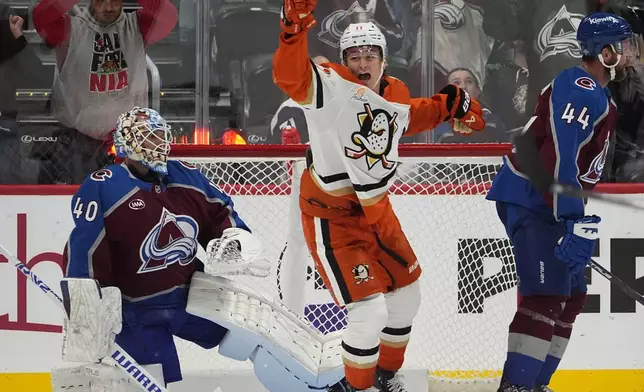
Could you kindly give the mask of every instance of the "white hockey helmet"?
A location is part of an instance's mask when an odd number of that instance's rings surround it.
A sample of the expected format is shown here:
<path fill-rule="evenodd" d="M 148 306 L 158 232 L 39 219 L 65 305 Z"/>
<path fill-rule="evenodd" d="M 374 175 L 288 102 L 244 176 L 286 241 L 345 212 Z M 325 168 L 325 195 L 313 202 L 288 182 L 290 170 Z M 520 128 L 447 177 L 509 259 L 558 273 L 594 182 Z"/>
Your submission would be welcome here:
<path fill-rule="evenodd" d="M 113 139 L 117 156 L 134 160 L 139 162 L 150 169 L 161 174 L 167 174 L 167 161 L 170 150 L 170 145 L 172 138 L 170 127 L 162 116 L 154 109 L 136 107 L 124 113 L 119 117 Z"/>
<path fill-rule="evenodd" d="M 382 52 L 383 60 L 386 60 L 387 56 L 387 44 L 385 36 L 377 26 L 372 22 L 367 22 L 363 23 L 352 23 L 345 29 L 340 39 L 340 56 L 342 63 L 346 65 L 345 52 L 348 48 L 367 46 L 375 46 L 380 48 Z"/>

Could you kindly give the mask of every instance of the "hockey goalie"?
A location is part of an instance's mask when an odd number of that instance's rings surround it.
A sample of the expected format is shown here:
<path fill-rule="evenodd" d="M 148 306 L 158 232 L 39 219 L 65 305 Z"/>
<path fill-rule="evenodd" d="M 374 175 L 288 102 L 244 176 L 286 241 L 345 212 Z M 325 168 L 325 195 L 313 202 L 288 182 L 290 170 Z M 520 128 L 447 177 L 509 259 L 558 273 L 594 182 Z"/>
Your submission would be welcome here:
<path fill-rule="evenodd" d="M 122 392 L 139 391 L 140 385 L 128 381 L 128 376 L 110 361 L 111 346 L 116 342 L 163 385 L 183 380 L 180 364 L 173 338 L 179 337 L 207 349 L 218 347 L 219 354 L 239 361 L 252 360 L 257 378 L 270 391 L 297 391 L 323 390 L 343 378 L 339 336 L 323 336 L 285 307 L 230 279 L 231 275 L 244 274 L 260 278 L 268 274 L 270 263 L 262 257 L 261 245 L 238 214 L 230 197 L 215 186 L 194 166 L 184 162 L 168 160 L 172 132 L 165 120 L 153 109 L 135 108 L 119 116 L 114 138 L 117 154 L 124 162 L 97 171 L 88 176 L 72 199 L 71 208 L 75 225 L 64 251 L 65 271 L 61 286 L 67 316 L 64 321 L 62 354 L 64 361 L 84 364 L 53 370 L 52 375 L 53 392 Z M 197 259 L 199 246 L 206 248 L 205 260 Z"/>
<path fill-rule="evenodd" d="M 414 319 L 420 305 L 419 263 L 390 204 L 387 193 L 395 177 L 398 164 L 398 145 L 400 138 L 434 128 L 447 120 L 454 131 L 465 134 L 483 130 L 485 124 L 479 103 L 456 85 L 449 85 L 430 98 L 411 98 L 407 86 L 401 81 L 386 74 L 387 42 L 379 28 L 372 22 L 349 24 L 340 40 L 340 64 L 329 63 L 315 64 L 308 57 L 307 31 L 316 24 L 313 13 L 317 0 L 283 0 L 279 46 L 273 58 L 273 80 L 287 95 L 304 108 L 310 143 L 306 169 L 301 178 L 299 201 L 304 235 L 317 269 L 337 304 L 347 309 L 347 326 L 342 337 L 342 353 L 346 377 L 341 386 L 331 387 L 332 391 L 365 391 L 404 392 L 405 388 L 397 373 L 402 366 Z"/>

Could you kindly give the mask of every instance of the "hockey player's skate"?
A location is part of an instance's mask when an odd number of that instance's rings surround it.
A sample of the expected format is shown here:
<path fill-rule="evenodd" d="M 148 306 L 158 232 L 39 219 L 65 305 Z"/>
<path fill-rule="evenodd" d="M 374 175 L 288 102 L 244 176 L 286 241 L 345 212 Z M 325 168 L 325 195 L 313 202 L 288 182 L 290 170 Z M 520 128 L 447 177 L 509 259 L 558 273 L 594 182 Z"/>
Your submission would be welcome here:
<path fill-rule="evenodd" d="M 497 392 L 536 392 L 535 390 L 527 387 L 522 386 L 512 385 L 506 382 L 502 382 L 501 386 L 500 387 Z"/>
<path fill-rule="evenodd" d="M 380 390 L 374 387 L 369 388 L 365 390 L 360 390 L 356 389 L 350 385 L 348 383 L 345 377 L 341 381 L 335 384 L 328 388 L 327 392 L 380 392 Z"/>
<path fill-rule="evenodd" d="M 380 368 L 378 368 L 376 374 L 376 386 L 381 389 L 376 389 L 383 392 L 408 392 L 404 387 L 402 380 L 402 376 L 396 372 L 387 371 Z"/>
<path fill-rule="evenodd" d="M 554 392 L 554 390 L 553 390 L 546 385 L 537 385 L 534 390 L 534 392 Z"/>

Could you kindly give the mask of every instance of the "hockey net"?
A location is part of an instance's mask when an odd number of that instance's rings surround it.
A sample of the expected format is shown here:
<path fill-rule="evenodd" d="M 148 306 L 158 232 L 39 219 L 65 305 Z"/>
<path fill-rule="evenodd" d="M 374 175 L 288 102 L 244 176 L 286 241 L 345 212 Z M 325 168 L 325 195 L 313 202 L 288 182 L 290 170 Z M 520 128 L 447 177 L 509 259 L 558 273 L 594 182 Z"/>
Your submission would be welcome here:
<path fill-rule="evenodd" d="M 421 281 L 423 301 L 413 327 L 404 369 L 427 369 L 432 382 L 460 385 L 457 390 L 494 390 L 493 383 L 499 379 L 506 352 L 508 326 L 516 308 L 516 279 L 511 246 L 497 217 L 494 203 L 485 200 L 485 195 L 501 163 L 501 156 L 509 150 L 507 145 L 490 144 L 486 145 L 405 145 L 400 148 L 401 161 L 396 182 L 390 190 L 392 205 L 417 255 L 423 270 Z M 237 211 L 263 243 L 267 257 L 275 264 L 268 278 L 246 278 L 249 284 L 266 295 L 279 298 L 295 311 L 304 315 L 316 328 L 325 333 L 343 328 L 346 324 L 344 311 L 335 306 L 317 274 L 297 226 L 299 221 L 296 187 L 304 164 L 304 146 L 236 146 L 232 149 L 219 146 L 180 146 L 173 148 L 172 156 L 195 165 L 215 184 L 232 197 Z M 207 352 L 184 342 L 178 342 L 183 369 L 187 371 L 244 369 L 251 365 L 226 359 L 213 352 Z M 489 386 L 463 389 L 465 384 Z"/>

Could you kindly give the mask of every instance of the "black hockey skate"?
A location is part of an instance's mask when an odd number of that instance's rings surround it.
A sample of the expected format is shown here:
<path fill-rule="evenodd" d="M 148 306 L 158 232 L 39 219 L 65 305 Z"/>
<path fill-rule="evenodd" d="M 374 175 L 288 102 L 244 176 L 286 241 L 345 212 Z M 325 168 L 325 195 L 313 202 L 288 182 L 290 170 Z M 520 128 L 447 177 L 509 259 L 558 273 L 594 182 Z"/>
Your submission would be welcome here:
<path fill-rule="evenodd" d="M 384 392 L 407 392 L 403 384 L 402 380 L 402 376 L 396 372 L 387 371 L 383 369 L 377 367 L 376 376 L 376 381 L 375 386 L 380 389 L 375 389 Z"/>
<path fill-rule="evenodd" d="M 538 385 L 534 388 L 534 392 L 554 392 L 554 390 L 553 390 L 546 385 Z"/>
<path fill-rule="evenodd" d="M 535 390 L 527 387 L 522 386 L 512 385 L 506 382 L 502 382 L 501 386 L 500 387 L 497 392 L 536 392 Z"/>
<path fill-rule="evenodd" d="M 347 378 L 343 378 L 341 381 L 335 384 L 328 388 L 327 392 L 380 392 L 380 390 L 374 387 L 364 390 L 360 390 L 356 389 L 350 385 L 349 384 L 346 379 Z"/>

